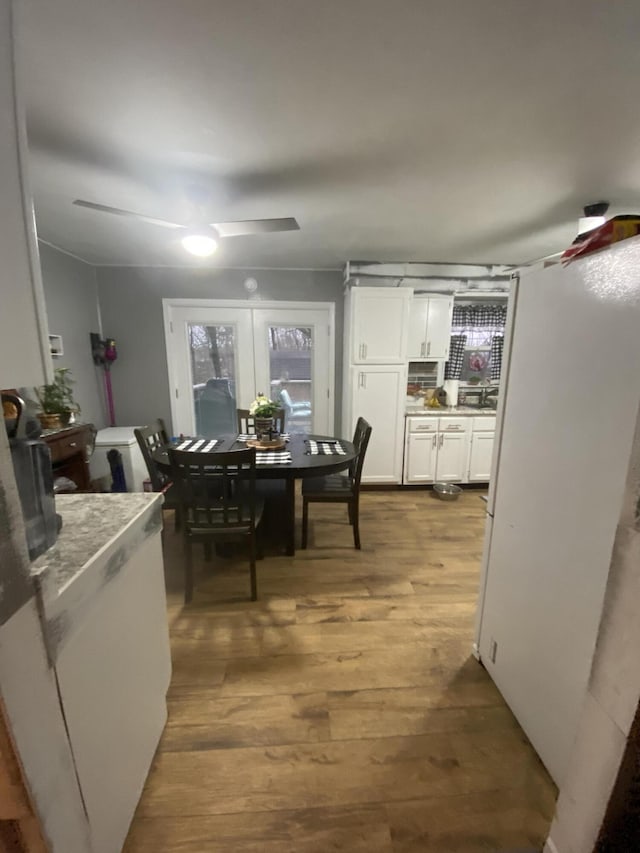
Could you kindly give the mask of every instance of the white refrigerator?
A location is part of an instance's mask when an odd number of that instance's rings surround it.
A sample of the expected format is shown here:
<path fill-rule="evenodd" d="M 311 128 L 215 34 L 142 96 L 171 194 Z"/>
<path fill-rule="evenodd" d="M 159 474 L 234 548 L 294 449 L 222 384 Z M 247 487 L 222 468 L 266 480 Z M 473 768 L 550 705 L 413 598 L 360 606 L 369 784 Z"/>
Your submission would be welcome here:
<path fill-rule="evenodd" d="M 588 681 L 640 403 L 640 237 L 570 263 L 527 270 L 514 280 L 505 343 L 493 471 L 487 506 L 487 525 L 477 620 L 476 651 L 557 784 L 563 781 Z"/>

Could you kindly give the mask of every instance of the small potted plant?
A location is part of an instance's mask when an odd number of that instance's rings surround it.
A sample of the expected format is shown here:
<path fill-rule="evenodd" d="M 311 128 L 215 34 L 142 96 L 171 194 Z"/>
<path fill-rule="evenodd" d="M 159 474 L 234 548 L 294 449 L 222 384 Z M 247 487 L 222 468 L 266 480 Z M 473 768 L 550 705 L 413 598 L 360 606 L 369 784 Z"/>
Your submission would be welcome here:
<path fill-rule="evenodd" d="M 54 382 L 36 389 L 36 395 L 43 411 L 37 415 L 44 429 L 55 429 L 68 424 L 72 418 L 81 411 L 73 396 L 73 388 L 74 380 L 70 378 L 70 368 L 55 368 L 54 373 Z"/>
<path fill-rule="evenodd" d="M 252 403 L 249 410 L 255 421 L 255 428 L 258 435 L 268 432 L 273 429 L 273 417 L 281 408 L 280 404 L 271 400 L 260 392 Z"/>

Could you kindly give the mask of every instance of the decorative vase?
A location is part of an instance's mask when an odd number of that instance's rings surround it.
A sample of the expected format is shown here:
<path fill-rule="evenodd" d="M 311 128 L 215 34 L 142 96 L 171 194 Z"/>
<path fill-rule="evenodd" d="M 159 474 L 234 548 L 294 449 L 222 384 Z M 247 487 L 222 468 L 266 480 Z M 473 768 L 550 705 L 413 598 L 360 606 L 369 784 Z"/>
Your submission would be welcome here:
<path fill-rule="evenodd" d="M 58 429 L 62 427 L 60 413 L 46 413 L 42 412 L 37 415 L 43 429 Z"/>
<path fill-rule="evenodd" d="M 255 416 L 255 425 L 256 435 L 259 437 L 264 434 L 268 434 L 270 430 L 273 430 L 274 426 L 274 421 L 273 417 L 259 417 Z"/>

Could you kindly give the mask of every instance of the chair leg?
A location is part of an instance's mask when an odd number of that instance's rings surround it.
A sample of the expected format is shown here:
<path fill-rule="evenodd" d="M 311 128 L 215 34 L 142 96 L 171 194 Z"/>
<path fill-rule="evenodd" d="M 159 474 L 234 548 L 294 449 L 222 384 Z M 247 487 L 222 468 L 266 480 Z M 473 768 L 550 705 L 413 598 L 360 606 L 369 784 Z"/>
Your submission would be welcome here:
<path fill-rule="evenodd" d="M 351 510 L 354 539 L 354 545 L 356 549 L 361 550 L 359 526 L 359 501 L 357 496 L 353 501 L 348 504 Z"/>
<path fill-rule="evenodd" d="M 250 571 L 251 593 L 251 601 L 257 601 L 257 583 L 256 560 L 256 536 L 254 530 L 250 537 L 249 545 L 250 551 Z"/>
<path fill-rule="evenodd" d="M 192 545 L 189 538 L 185 536 L 184 541 L 185 578 L 185 589 L 184 598 L 185 604 L 189 604 L 192 600 L 193 596 L 194 581 L 193 574 L 193 564 Z"/>
<path fill-rule="evenodd" d="M 348 506 L 348 516 L 349 524 L 353 526 L 354 522 L 353 505 L 351 501 L 350 501 L 347 506 Z"/>
<path fill-rule="evenodd" d="M 308 502 L 307 498 L 303 497 L 302 529 L 302 534 L 301 549 L 307 549 L 308 529 Z"/>

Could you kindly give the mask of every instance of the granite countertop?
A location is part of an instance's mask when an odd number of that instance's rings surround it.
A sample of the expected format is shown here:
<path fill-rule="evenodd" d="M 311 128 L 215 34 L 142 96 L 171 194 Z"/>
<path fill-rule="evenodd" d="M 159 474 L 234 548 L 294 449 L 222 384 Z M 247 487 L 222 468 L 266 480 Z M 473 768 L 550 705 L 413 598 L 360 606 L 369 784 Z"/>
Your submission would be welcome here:
<path fill-rule="evenodd" d="M 496 409 L 490 408 L 478 408 L 465 406 L 449 407 L 444 406 L 434 409 L 428 408 L 421 404 L 412 404 L 408 403 L 405 408 L 405 412 L 406 416 L 478 416 L 496 416 Z"/>
<path fill-rule="evenodd" d="M 40 600 L 44 626 L 54 650 L 64 632 L 61 626 L 89 606 L 103 587 L 116 576 L 131 556 L 148 537 L 160 531 L 162 524 L 161 509 L 163 498 L 161 494 L 147 493 L 57 495 L 56 500 L 56 511 L 62 517 L 63 525 L 56 543 L 32 564 L 31 570 Z"/>

